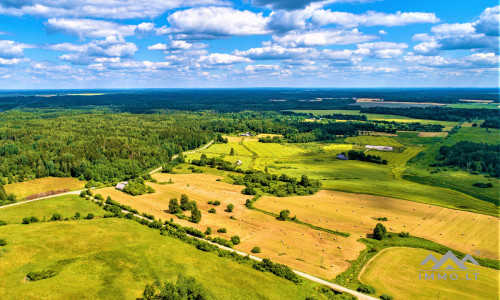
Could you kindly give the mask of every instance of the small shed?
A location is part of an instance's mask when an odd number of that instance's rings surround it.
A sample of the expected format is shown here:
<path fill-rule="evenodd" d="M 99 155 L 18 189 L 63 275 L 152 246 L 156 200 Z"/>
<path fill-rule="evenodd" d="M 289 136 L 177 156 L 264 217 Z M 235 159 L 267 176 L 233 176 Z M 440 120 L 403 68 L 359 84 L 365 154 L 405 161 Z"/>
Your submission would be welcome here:
<path fill-rule="evenodd" d="M 337 155 L 337 159 L 344 160 L 349 160 L 349 158 L 344 154 L 342 153 Z"/>
<path fill-rule="evenodd" d="M 129 184 L 127 183 L 129 182 L 126 181 L 118 183 L 115 187 L 117 190 L 123 191 L 123 189 Z"/>
<path fill-rule="evenodd" d="M 239 159 L 236 163 L 236 165 L 240 166 L 241 164 L 242 166 L 242 161 L 240 160 Z"/>

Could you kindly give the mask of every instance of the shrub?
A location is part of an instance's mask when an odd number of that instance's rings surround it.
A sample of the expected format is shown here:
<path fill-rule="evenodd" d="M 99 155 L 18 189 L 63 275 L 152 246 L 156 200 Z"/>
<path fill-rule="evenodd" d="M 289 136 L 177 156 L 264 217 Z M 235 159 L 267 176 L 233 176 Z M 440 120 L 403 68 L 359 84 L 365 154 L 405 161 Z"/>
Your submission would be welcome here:
<path fill-rule="evenodd" d="M 216 232 L 221 233 L 226 233 L 227 232 L 226 228 L 220 228 L 216 230 L 218 231 Z"/>
<path fill-rule="evenodd" d="M 405 238 L 410 237 L 410 236 L 409 232 L 401 232 L 397 235 L 400 237 Z"/>
<path fill-rule="evenodd" d="M 88 213 L 86 217 L 86 219 L 93 219 L 94 218 L 94 214 L 92 213 Z"/>
<path fill-rule="evenodd" d="M 493 186 L 492 183 L 487 183 L 477 182 L 472 185 L 479 188 L 491 188 Z"/>
<path fill-rule="evenodd" d="M 28 278 L 32 281 L 36 281 L 48 278 L 53 277 L 57 275 L 57 272 L 49 269 L 50 270 L 46 270 L 38 272 L 29 272 L 27 275 Z"/>
<path fill-rule="evenodd" d="M 279 217 L 277 219 L 282 221 L 286 221 L 289 220 L 290 211 L 288 210 L 282 210 L 280 213 Z"/>
<path fill-rule="evenodd" d="M 377 290 L 373 287 L 368 285 L 360 284 L 362 285 L 358 286 L 357 291 L 367 294 L 374 294 L 376 291 Z"/>
<path fill-rule="evenodd" d="M 213 202 L 213 205 L 218 206 L 222 203 L 218 200 L 217 200 Z"/>
<path fill-rule="evenodd" d="M 87 192 L 85 191 L 81 191 L 80 193 L 80 197 L 85 198 L 87 196 Z"/>
<path fill-rule="evenodd" d="M 229 204 L 228 206 L 227 204 L 226 212 L 232 212 L 234 208 L 234 205 L 233 204 Z"/>
<path fill-rule="evenodd" d="M 5 239 L 0 239 L 0 246 L 4 246 L 8 244 L 7 243 Z"/>
<path fill-rule="evenodd" d="M 215 214 L 216 212 L 217 211 L 213 208 L 212 208 L 207 211 L 210 213 Z"/>
<path fill-rule="evenodd" d="M 7 224 L 7 222 L 2 220 L 0 220 L 0 226 L 8 225 Z"/>
<path fill-rule="evenodd" d="M 393 300 L 393 297 L 390 295 L 386 294 L 382 294 L 381 296 L 380 294 L 380 299 L 385 300 Z"/>
<path fill-rule="evenodd" d="M 74 218 L 75 219 L 80 219 L 81 215 L 80 212 L 76 212 Z"/>
<path fill-rule="evenodd" d="M 253 247 L 251 251 L 251 253 L 261 253 L 261 251 L 260 247 Z"/>
<path fill-rule="evenodd" d="M 211 235 L 212 233 L 211 227 L 207 227 L 207 228 L 205 232 L 206 235 Z"/>
<path fill-rule="evenodd" d="M 239 236 L 235 235 L 236 236 L 231 237 L 231 242 L 235 245 L 236 245 L 240 244 L 240 240 Z"/>
<path fill-rule="evenodd" d="M 97 200 L 104 200 L 104 198 L 101 194 L 97 194 L 93 197 Z"/>
<path fill-rule="evenodd" d="M 39 222 L 39 219 L 37 217 L 33 216 L 29 217 L 23 218 L 22 224 L 27 224 Z"/>

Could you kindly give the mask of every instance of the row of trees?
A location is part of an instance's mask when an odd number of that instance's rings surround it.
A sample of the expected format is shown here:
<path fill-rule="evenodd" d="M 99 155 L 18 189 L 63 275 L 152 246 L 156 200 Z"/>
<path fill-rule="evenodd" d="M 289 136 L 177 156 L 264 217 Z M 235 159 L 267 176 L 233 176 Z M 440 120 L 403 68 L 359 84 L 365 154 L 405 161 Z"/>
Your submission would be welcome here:
<path fill-rule="evenodd" d="M 367 155 L 362 151 L 349 150 L 346 155 L 345 151 L 341 153 L 347 156 L 350 160 L 354 160 L 370 162 L 374 163 L 379 164 L 387 165 L 387 160 L 383 159 L 379 156 L 367 154 L 369 155 Z"/>

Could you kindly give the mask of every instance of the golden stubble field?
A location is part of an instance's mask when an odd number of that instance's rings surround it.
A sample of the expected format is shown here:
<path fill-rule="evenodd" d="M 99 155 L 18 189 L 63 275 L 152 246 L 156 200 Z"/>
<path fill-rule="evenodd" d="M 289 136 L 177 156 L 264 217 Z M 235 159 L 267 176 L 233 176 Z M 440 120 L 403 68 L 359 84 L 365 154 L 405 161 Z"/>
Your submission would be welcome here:
<path fill-rule="evenodd" d="M 326 228 L 348 232 L 358 237 L 374 232 L 372 228 L 379 222 L 384 224 L 390 232 L 408 232 L 412 235 L 437 242 L 456 250 L 486 258 L 499 259 L 499 219 L 495 217 L 413 202 L 377 196 L 356 194 L 323 190 L 314 195 L 302 197 L 291 197 L 281 198 L 264 196 L 253 205 L 264 210 L 276 213 L 284 209 L 288 209 L 302 221 Z M 387 217 L 389 221 L 377 221 L 372 218 Z"/>
<path fill-rule="evenodd" d="M 249 197 L 240 193 L 243 187 L 216 181 L 220 177 L 207 174 L 153 174 L 154 178 L 161 182 L 172 180 L 173 184 L 162 185 L 149 183 L 155 188 L 156 193 L 132 197 L 113 188 L 101 189 L 97 192 L 105 197 L 110 196 L 114 200 L 132 207 L 141 212 L 149 213 L 163 220 L 174 218 L 175 222 L 204 231 L 208 227 L 212 228 L 212 236 L 218 236 L 228 239 L 234 235 L 238 235 L 242 242 L 234 248 L 248 253 L 256 246 L 261 248 L 261 253 L 255 255 L 264 258 L 270 258 L 274 261 L 308 273 L 313 275 L 331 279 L 349 267 L 347 260 L 354 260 L 366 246 L 356 241 L 359 237 L 353 236 L 346 238 L 311 229 L 309 227 L 289 222 L 278 221 L 271 216 L 255 211 L 246 209 L 245 202 Z M 190 200 L 196 201 L 202 213 L 202 219 L 199 224 L 195 224 L 167 213 L 169 200 L 174 197 L 179 199 L 181 194 L 187 194 Z M 235 206 L 232 213 L 223 211 L 230 202 Z M 213 206 L 206 202 L 220 200 L 221 206 Z M 217 228 L 227 228 L 227 233 L 216 233 Z M 216 208 L 217 214 L 208 213 L 209 208 Z M 237 220 L 232 220 L 229 216 L 234 216 Z"/>
<path fill-rule="evenodd" d="M 80 189 L 84 187 L 85 183 L 84 181 L 81 181 L 75 178 L 59 177 L 45 177 L 32 180 L 21 182 L 14 183 L 5 185 L 4 188 L 7 194 L 14 194 L 19 199 L 23 199 L 30 195 L 55 190 L 67 189 L 72 190 Z"/>

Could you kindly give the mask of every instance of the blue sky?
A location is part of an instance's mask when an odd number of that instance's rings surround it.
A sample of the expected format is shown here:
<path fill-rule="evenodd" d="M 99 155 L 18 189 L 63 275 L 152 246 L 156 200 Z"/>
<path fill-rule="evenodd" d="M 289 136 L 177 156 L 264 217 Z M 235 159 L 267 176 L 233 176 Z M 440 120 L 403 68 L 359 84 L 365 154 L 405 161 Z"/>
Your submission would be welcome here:
<path fill-rule="evenodd" d="M 0 89 L 63 88 L 78 88 L 264 87 L 499 87 L 499 7 L 497 1 L 365 0 L 249 0 L 245 1 L 205 0 L 0 0 Z"/>

